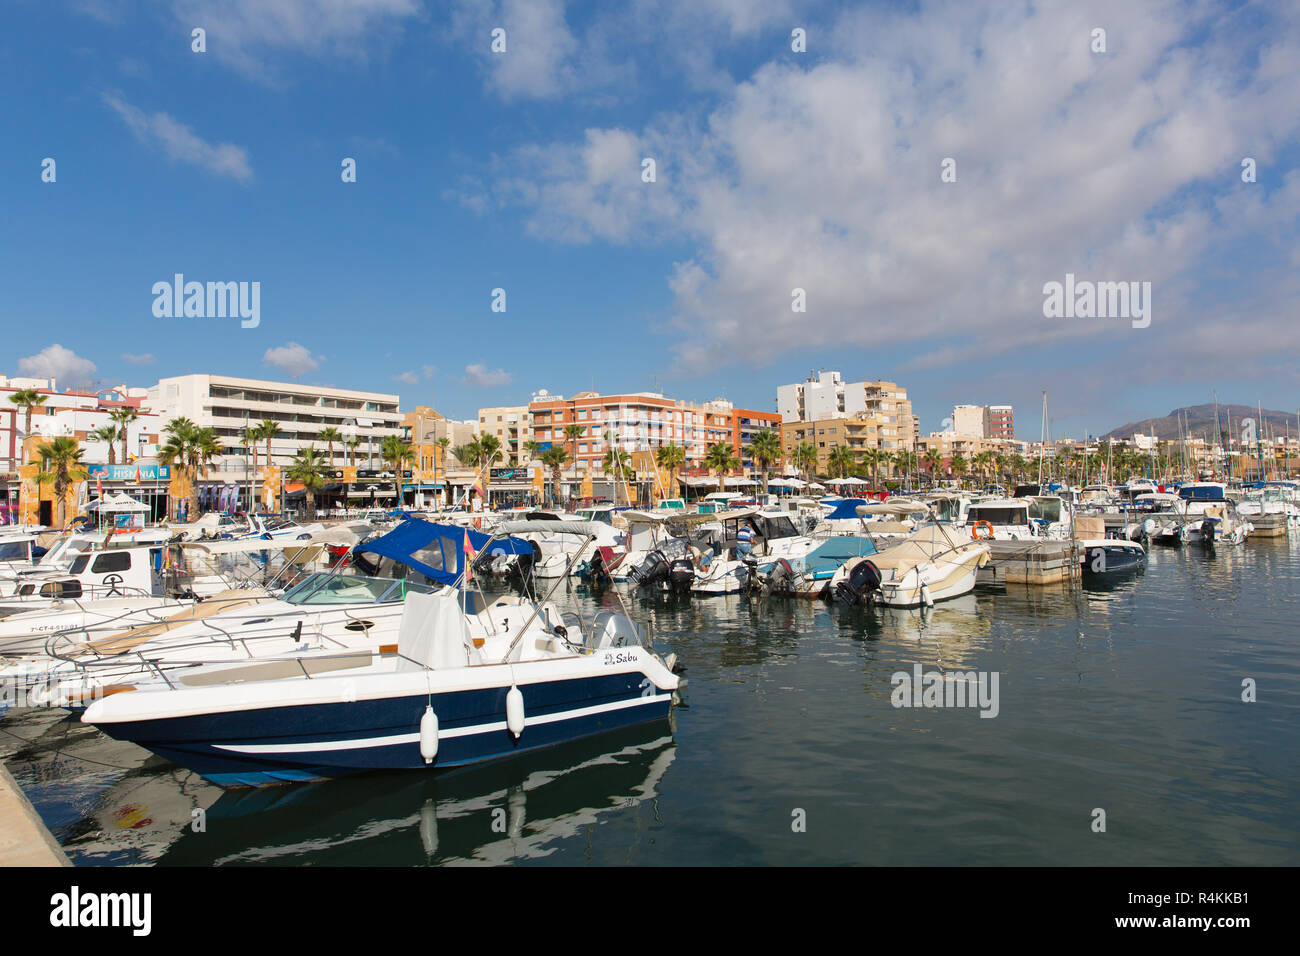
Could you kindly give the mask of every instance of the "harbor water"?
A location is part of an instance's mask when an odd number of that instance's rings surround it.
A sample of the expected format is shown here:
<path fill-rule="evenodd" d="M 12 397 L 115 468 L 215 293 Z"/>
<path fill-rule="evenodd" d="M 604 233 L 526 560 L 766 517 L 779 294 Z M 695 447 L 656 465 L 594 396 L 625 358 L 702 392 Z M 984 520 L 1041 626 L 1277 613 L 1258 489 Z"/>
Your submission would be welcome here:
<path fill-rule="evenodd" d="M 687 679 L 671 721 L 494 764 L 451 772 L 375 774 L 322 783 L 230 792 L 49 709 L 11 713 L 0 720 L 0 749 L 10 770 L 69 857 L 78 865 L 419 865 L 482 864 L 1251 865 L 1300 863 L 1300 540 L 1279 538 L 1205 554 L 1200 547 L 1154 548 L 1144 574 L 1102 590 L 1073 585 L 984 589 L 924 612 L 848 607 L 779 598 L 634 596 L 621 591 L 633 616 L 648 625 L 660 650 L 677 653 Z M 922 671 L 978 672 L 997 681 L 996 709 L 894 706 L 894 675 Z M 619 598 L 561 584 L 556 598 L 587 613 Z"/>

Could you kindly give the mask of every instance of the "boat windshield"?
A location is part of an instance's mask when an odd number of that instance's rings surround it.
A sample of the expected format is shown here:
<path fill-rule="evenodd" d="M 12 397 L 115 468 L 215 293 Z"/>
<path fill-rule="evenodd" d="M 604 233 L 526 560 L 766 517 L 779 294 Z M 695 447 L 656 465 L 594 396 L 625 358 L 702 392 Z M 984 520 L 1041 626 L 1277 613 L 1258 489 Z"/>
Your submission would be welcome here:
<path fill-rule="evenodd" d="M 284 602 L 296 605 L 316 605 L 362 603 L 377 603 L 403 600 L 410 590 L 431 594 L 433 588 L 404 580 L 320 572 L 312 575 L 286 592 L 283 597 Z"/>
<path fill-rule="evenodd" d="M 1045 520 L 1052 524 L 1061 520 L 1062 503 L 1059 498 L 1033 498 L 1028 512 L 1031 518 Z"/>
<path fill-rule="evenodd" d="M 1029 525 L 1029 508 L 1023 505 L 1018 507 L 972 507 L 968 514 L 968 524 L 973 526 L 976 522 L 985 521 L 994 526 L 1005 526 L 1009 525 L 1022 526 Z"/>
<path fill-rule="evenodd" d="M 26 561 L 31 559 L 31 545 L 29 540 L 22 541 L 0 542 L 0 561 Z"/>

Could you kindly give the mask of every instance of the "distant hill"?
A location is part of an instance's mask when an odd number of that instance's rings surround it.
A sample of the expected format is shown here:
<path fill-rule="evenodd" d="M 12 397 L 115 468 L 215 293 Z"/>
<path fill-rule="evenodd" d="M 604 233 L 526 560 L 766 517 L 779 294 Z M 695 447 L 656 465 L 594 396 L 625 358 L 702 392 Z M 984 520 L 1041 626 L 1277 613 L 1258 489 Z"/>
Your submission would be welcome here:
<path fill-rule="evenodd" d="M 1180 423 L 1186 415 L 1185 422 L 1181 427 L 1193 436 L 1212 440 L 1215 434 L 1215 404 L 1208 403 L 1173 410 L 1166 416 L 1127 423 L 1102 436 L 1102 439 L 1131 439 L 1134 434 L 1154 434 L 1158 439 L 1176 440 L 1180 434 Z M 1238 422 L 1245 418 L 1255 419 L 1258 425 L 1261 419 L 1260 411 L 1255 406 L 1218 404 L 1219 431 L 1227 431 L 1230 415 L 1234 432 L 1239 433 Z M 1297 420 L 1294 412 L 1286 412 L 1264 409 L 1261 418 L 1268 424 L 1268 431 L 1260 430 L 1261 435 L 1280 434 L 1297 435 Z"/>

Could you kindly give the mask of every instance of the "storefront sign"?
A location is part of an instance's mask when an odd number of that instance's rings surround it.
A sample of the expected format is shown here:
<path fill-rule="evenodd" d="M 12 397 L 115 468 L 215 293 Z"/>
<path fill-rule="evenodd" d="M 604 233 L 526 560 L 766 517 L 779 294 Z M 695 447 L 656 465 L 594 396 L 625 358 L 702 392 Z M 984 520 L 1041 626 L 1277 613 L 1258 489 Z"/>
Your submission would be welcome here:
<path fill-rule="evenodd" d="M 113 481 L 170 481 L 170 466 L 164 465 L 112 465 L 92 464 L 87 467 L 88 476 L 92 479 L 99 479 Z"/>

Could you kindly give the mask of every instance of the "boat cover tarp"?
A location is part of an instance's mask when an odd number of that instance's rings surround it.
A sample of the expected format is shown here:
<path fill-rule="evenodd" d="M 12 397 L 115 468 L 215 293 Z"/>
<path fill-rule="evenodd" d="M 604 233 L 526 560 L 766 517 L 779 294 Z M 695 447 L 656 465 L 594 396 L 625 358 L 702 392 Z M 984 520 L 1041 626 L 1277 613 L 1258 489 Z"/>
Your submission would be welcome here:
<path fill-rule="evenodd" d="M 845 498 L 835 503 L 833 510 L 825 516 L 827 520 L 855 519 L 858 517 L 857 508 L 868 503 L 865 499 L 857 498 Z"/>
<path fill-rule="evenodd" d="M 472 549 L 477 554 L 485 548 L 491 555 L 533 554 L 532 543 L 516 538 L 495 538 L 483 532 L 454 525 L 436 524 L 413 518 L 400 523 L 390 532 L 356 547 L 355 553 L 368 553 L 386 557 L 417 570 L 431 579 L 444 584 L 454 584 L 463 574 L 465 566 L 464 544 L 467 535 Z"/>

